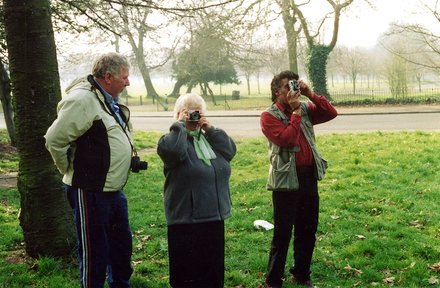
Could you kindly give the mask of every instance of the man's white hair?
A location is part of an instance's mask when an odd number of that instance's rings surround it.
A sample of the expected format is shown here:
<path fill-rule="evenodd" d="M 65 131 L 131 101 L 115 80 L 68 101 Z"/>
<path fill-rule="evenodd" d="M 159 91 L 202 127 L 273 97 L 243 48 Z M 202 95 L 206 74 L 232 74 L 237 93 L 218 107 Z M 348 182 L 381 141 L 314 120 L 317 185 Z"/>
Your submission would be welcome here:
<path fill-rule="evenodd" d="M 99 56 L 96 60 L 93 65 L 92 72 L 93 76 L 97 78 L 104 78 L 106 73 L 109 72 L 114 76 L 120 75 L 122 69 L 129 69 L 130 65 L 126 57 L 118 53 L 114 52 L 110 52 Z"/>

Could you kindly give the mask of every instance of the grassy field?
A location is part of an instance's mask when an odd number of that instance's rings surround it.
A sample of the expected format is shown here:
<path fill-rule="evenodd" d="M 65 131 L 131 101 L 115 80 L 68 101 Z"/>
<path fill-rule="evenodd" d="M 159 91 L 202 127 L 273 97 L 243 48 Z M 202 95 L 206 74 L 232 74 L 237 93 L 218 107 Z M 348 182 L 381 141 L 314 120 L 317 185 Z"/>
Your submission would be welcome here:
<path fill-rule="evenodd" d="M 320 136 L 317 140 L 323 154 L 330 164 L 326 179 L 320 182 L 320 194 L 321 200 L 318 239 L 312 266 L 312 277 L 317 287 L 440 287 L 440 216 L 438 205 L 440 198 L 440 133 L 416 132 L 386 133 L 374 132 L 359 134 L 339 134 Z M 226 221 L 226 288 L 256 288 L 263 282 L 272 231 L 263 231 L 253 228 L 253 221 L 257 219 L 272 220 L 271 196 L 265 188 L 267 170 L 267 142 L 262 138 L 237 139 L 238 153 L 232 163 L 231 191 L 233 204 L 233 217 Z M 142 158 L 149 161 L 149 169 L 138 174 L 132 174 L 125 189 L 129 202 L 130 219 L 134 237 L 134 246 L 132 287 L 168 287 L 166 227 L 162 199 L 163 174 L 161 162 L 153 149 L 160 135 L 137 131 L 137 145 L 142 148 Z M 19 197 L 16 189 L 0 189 L 0 287 L 78 287 L 77 268 L 75 261 L 65 262 L 48 258 L 33 260 L 25 257 L 23 253 L 23 240 L 17 218 L 19 207 Z M 1 172 L 16 170 L 16 155 L 1 153 Z M 283 287 L 292 288 L 293 284 L 287 283 Z"/>
<path fill-rule="evenodd" d="M 214 95 L 215 103 L 211 96 L 204 97 L 208 111 L 217 110 L 238 110 L 243 109 L 248 110 L 265 108 L 272 103 L 269 94 L 267 95 L 262 95 L 240 96 L 240 99 L 234 100 L 231 95 Z M 119 100 L 125 105 L 129 106 L 132 111 L 156 111 L 173 110 L 176 98 L 170 97 L 166 100 L 166 104 L 163 100 L 162 105 L 158 104 L 156 100 L 154 104 L 151 98 L 145 99 L 145 96 L 142 101 L 142 106 L 139 97 L 129 97 Z"/>

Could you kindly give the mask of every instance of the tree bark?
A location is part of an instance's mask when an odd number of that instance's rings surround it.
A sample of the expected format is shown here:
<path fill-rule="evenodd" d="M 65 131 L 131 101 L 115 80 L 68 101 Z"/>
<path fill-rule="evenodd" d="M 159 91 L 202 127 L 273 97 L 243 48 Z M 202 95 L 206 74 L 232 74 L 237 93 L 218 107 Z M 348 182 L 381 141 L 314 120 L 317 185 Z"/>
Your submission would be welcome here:
<path fill-rule="evenodd" d="M 26 252 L 30 257 L 48 256 L 61 257 L 71 255 L 76 242 L 72 213 L 64 196 L 60 177 L 45 146 L 44 134 L 56 117 L 56 106 L 61 98 L 60 86 L 53 30 L 51 21 L 50 0 L 4 0 L 4 18 L 14 104 L 17 135 L 17 145 L 19 157 L 18 188 L 20 195 L 21 212 L 19 218 L 23 231 Z"/>
<path fill-rule="evenodd" d="M 298 61 L 297 59 L 298 55 L 298 51 L 297 47 L 299 31 L 296 31 L 294 26 L 297 20 L 295 17 L 295 13 L 291 14 L 290 11 L 291 11 L 290 7 L 289 0 L 282 0 L 282 14 L 286 35 L 288 51 L 289 61 L 289 69 L 298 75 Z"/>
<path fill-rule="evenodd" d="M 331 99 L 327 89 L 326 68 L 328 58 L 330 53 L 334 48 L 337 42 L 340 21 L 340 17 L 342 10 L 352 4 L 354 0 L 347 0 L 341 3 L 331 0 L 325 0 L 333 7 L 334 15 L 332 38 L 329 45 L 320 44 L 315 40 L 319 35 L 319 33 L 313 36 L 310 32 L 308 23 L 306 18 L 294 0 L 291 0 L 291 7 L 293 10 L 295 15 L 301 24 L 301 28 L 305 36 L 308 48 L 309 60 L 306 64 L 310 80 L 311 80 L 313 88 L 316 93 L 326 96 L 330 101 Z M 325 16 L 321 21 L 321 25 L 318 29 L 318 33 L 322 26 L 325 20 Z"/>
<path fill-rule="evenodd" d="M 16 145 L 16 135 L 14 121 L 14 114 L 11 99 L 11 86 L 10 79 L 8 75 L 7 70 L 2 62 L 0 65 L 0 98 L 2 105 L 5 121 L 8 133 L 10 140 L 10 144 L 15 147 Z"/>
<path fill-rule="evenodd" d="M 250 75 L 249 73 L 245 73 L 245 77 L 247 86 L 247 93 L 249 97 L 251 93 L 250 88 Z"/>
<path fill-rule="evenodd" d="M 180 90 L 182 86 L 188 84 L 191 78 L 192 77 L 188 76 L 187 77 L 179 79 L 178 78 L 176 82 L 174 85 L 173 90 L 168 97 L 172 97 L 176 98 L 180 96 Z"/>
<path fill-rule="evenodd" d="M 144 40 L 146 32 L 145 27 L 147 25 L 141 25 L 136 28 L 137 36 L 137 44 L 135 38 L 136 37 L 132 33 L 129 24 L 129 19 L 127 9 L 127 7 L 123 6 L 122 10 L 124 30 L 127 35 L 130 44 L 134 53 L 136 62 L 143 79 L 145 87 L 146 87 L 147 97 L 151 97 L 153 101 L 153 105 L 157 101 L 164 109 L 166 111 L 168 110 L 168 106 L 162 102 L 166 101 L 161 101 L 160 97 L 156 91 L 153 84 L 151 79 L 150 72 L 145 62 L 144 47 Z M 141 23 L 145 24 L 145 21 L 149 12 L 144 10 L 142 17 Z"/>
<path fill-rule="evenodd" d="M 211 99 L 215 107 L 217 105 L 216 100 L 214 94 L 212 90 L 209 86 L 209 83 L 207 82 L 205 82 L 206 91 L 208 92 L 211 97 Z"/>
<path fill-rule="evenodd" d="M 327 87 L 327 81 L 326 70 L 327 62 L 329 55 L 331 51 L 329 47 L 324 45 L 314 45 L 309 49 L 309 54 L 307 67 L 310 80 L 312 84 L 314 90 L 317 94 L 325 96 L 327 99 L 332 100 L 328 92 Z"/>

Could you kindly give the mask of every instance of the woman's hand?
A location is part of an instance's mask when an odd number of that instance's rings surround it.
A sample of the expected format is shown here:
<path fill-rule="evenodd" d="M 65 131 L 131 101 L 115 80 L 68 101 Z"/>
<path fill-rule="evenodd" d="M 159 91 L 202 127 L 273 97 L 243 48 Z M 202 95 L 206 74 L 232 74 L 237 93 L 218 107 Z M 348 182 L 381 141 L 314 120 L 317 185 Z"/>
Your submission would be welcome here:
<path fill-rule="evenodd" d="M 205 132 L 211 128 L 212 126 L 207 119 L 204 113 L 200 113 L 201 117 L 198 122 L 200 126 Z"/>
<path fill-rule="evenodd" d="M 185 108 L 183 108 L 178 114 L 178 119 L 176 120 L 186 122 L 188 118 L 188 110 Z"/>

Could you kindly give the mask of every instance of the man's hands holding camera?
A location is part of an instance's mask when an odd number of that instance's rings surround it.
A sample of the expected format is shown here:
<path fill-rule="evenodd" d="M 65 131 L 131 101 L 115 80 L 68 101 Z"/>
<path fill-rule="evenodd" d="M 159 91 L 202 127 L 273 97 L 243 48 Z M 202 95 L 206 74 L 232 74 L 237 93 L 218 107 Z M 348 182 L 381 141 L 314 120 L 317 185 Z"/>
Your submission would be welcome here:
<path fill-rule="evenodd" d="M 300 90 L 294 91 L 290 90 L 287 94 L 287 101 L 291 108 L 293 114 L 294 113 L 300 115 L 301 115 L 300 100 L 301 93 Z"/>
<path fill-rule="evenodd" d="M 293 86 L 291 83 L 290 87 L 297 87 L 295 88 L 299 90 L 289 90 L 288 94 L 287 95 L 287 101 L 291 108 L 292 112 L 292 113 L 296 114 L 301 115 L 300 96 L 302 95 L 310 99 L 313 95 L 313 93 L 309 86 L 302 80 L 294 80 L 295 84 Z"/>
<path fill-rule="evenodd" d="M 299 84 L 301 95 L 302 95 L 310 99 L 313 95 L 313 91 L 310 88 L 303 80 L 299 80 L 298 82 Z"/>

